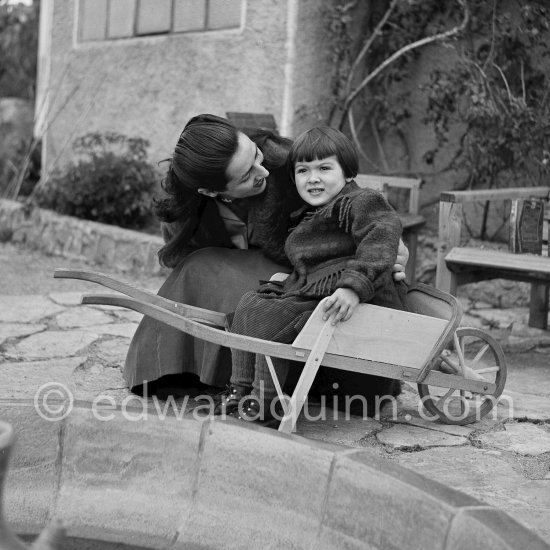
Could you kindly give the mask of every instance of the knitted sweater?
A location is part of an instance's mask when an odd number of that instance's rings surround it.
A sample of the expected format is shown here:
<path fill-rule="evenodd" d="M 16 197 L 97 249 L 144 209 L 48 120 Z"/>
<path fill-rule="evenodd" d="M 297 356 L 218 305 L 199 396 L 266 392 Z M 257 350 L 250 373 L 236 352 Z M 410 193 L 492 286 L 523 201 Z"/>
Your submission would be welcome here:
<path fill-rule="evenodd" d="M 393 293 L 395 286 L 391 276 L 391 269 L 395 261 L 402 229 L 399 217 L 381 193 L 370 189 L 360 189 L 355 182 L 351 182 L 328 204 L 308 213 L 290 234 L 286 242 L 285 251 L 293 266 L 293 271 L 284 283 L 281 290 L 283 295 L 296 295 L 320 299 L 331 294 L 338 288 L 350 288 L 358 294 L 361 302 L 371 302 L 379 290 L 386 289 Z M 399 300 L 393 307 L 401 307 Z"/>

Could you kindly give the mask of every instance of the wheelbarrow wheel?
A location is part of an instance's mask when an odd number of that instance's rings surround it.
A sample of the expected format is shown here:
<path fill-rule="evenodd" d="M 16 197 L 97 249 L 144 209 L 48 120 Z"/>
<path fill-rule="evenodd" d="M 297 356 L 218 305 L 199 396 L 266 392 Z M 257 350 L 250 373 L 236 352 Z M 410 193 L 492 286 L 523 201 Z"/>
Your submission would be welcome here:
<path fill-rule="evenodd" d="M 444 388 L 422 384 L 418 384 L 418 391 L 425 409 L 436 419 L 448 424 L 463 425 L 469 424 L 479 420 L 484 416 L 494 407 L 503 391 L 506 382 L 507 370 L 504 354 L 500 345 L 495 339 L 483 331 L 476 328 L 462 327 L 456 330 L 452 344 L 439 355 L 434 361 L 434 370 L 440 370 L 447 373 L 474 379 L 483 380 L 495 384 L 496 388 L 493 394 L 472 393 L 450 388 Z"/>

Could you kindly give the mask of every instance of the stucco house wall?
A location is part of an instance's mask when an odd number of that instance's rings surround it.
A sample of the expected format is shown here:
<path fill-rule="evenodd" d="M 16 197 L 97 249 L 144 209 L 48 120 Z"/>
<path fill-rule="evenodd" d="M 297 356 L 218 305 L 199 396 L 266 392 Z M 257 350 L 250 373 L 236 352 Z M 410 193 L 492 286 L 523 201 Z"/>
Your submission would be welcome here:
<path fill-rule="evenodd" d="M 178 136 L 189 117 L 202 112 L 209 112 L 223 116 L 227 111 L 273 113 L 282 135 L 292 136 L 318 118 L 295 115 L 302 105 L 323 105 L 323 100 L 329 92 L 328 64 L 330 55 L 323 27 L 323 8 L 331 4 L 330 0 L 242 0 L 241 24 L 238 28 L 145 36 L 112 40 L 80 41 L 78 14 L 80 0 L 42 0 L 36 133 L 44 134 L 43 165 L 48 171 L 65 163 L 72 158 L 71 144 L 74 139 L 91 131 L 101 132 L 114 131 L 133 137 L 144 137 L 150 141 L 149 160 L 155 163 L 170 156 Z"/>

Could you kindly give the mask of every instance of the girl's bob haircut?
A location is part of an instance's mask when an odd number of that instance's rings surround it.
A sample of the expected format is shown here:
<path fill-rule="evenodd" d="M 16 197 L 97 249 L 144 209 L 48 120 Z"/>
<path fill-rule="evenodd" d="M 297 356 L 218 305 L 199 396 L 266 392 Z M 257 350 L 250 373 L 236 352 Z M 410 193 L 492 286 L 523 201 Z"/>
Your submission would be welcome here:
<path fill-rule="evenodd" d="M 325 126 L 321 127 L 314 127 L 304 132 L 296 138 L 290 150 L 288 158 L 288 169 L 291 180 L 295 182 L 295 176 L 294 171 L 296 163 L 301 162 L 310 162 L 314 160 L 320 160 L 332 156 L 336 156 L 346 178 L 353 178 L 357 175 L 359 166 L 358 161 L 358 154 L 356 149 L 352 142 L 340 131 L 332 127 Z"/>

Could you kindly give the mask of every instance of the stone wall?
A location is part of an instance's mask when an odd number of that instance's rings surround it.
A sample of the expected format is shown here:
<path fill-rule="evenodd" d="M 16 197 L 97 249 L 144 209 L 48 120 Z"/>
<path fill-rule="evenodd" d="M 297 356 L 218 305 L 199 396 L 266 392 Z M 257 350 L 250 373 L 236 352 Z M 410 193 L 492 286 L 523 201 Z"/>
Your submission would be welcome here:
<path fill-rule="evenodd" d="M 55 255 L 88 261 L 100 264 L 106 264 L 122 272 L 139 272 L 148 275 L 158 275 L 166 272 L 159 264 L 157 252 L 164 242 L 160 236 L 151 235 L 118 227 L 61 215 L 45 209 L 28 207 L 21 203 L 7 200 L 0 200 L 0 239 L 13 241 Z"/>
<path fill-rule="evenodd" d="M 62 422 L 52 422 L 38 416 L 31 400 L 0 404 L 1 430 L 13 437 L 5 421 L 11 423 L 20 440 L 14 450 L 5 492 L 5 520 L 19 533 L 32 534 L 41 531 L 48 518 L 59 517 L 68 528 L 70 537 L 82 537 L 79 548 L 112 548 L 109 542 L 141 548 L 206 549 L 290 548 L 297 549 L 371 548 L 379 550 L 392 548 L 458 550 L 468 548 L 549 550 L 545 542 L 507 514 L 480 501 L 381 458 L 368 449 L 349 449 L 313 442 L 233 420 L 160 417 L 138 406 L 127 416 L 121 410 L 74 407 Z"/>

